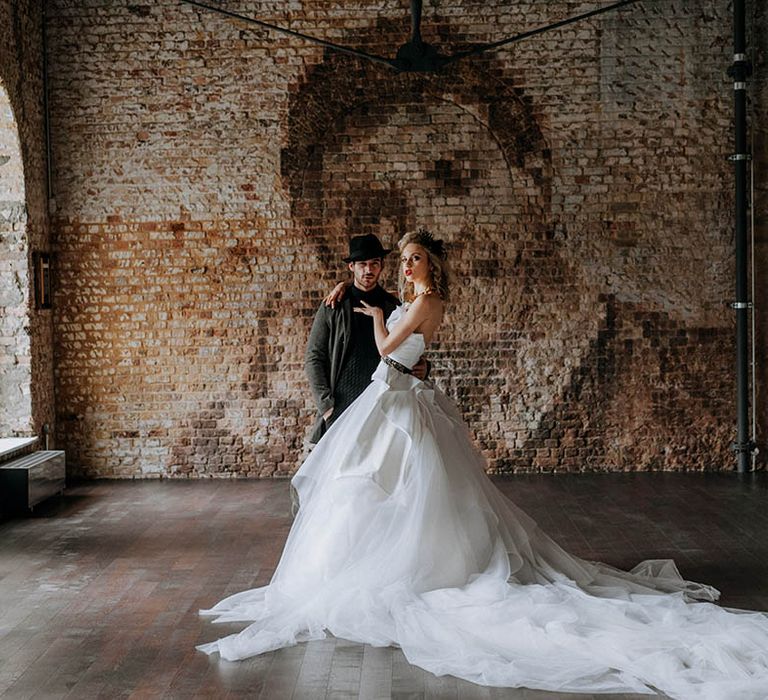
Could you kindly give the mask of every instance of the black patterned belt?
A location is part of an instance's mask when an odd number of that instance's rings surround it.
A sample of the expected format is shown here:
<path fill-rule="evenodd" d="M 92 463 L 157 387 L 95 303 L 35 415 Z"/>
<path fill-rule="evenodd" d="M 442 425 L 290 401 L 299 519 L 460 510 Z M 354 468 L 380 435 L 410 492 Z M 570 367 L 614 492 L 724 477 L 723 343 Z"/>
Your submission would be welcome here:
<path fill-rule="evenodd" d="M 389 366 L 404 374 L 413 374 L 412 370 L 406 366 L 387 356 L 382 356 L 382 361 Z"/>

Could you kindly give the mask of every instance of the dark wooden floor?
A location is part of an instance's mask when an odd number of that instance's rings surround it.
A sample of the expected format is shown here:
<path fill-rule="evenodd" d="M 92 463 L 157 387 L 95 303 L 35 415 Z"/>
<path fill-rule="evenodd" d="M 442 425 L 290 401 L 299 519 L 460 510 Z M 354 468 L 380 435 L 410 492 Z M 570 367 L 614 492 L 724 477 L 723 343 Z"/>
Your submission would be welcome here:
<path fill-rule="evenodd" d="M 591 697 L 520 690 L 487 689 L 450 678 L 438 678 L 409 665 L 398 650 L 370 648 L 333 638 L 274 652 L 240 663 L 226 663 L 194 651 L 194 645 L 241 627 L 214 625 L 196 614 L 228 594 L 268 582 L 290 525 L 287 481 L 207 481 L 203 482 L 93 482 L 77 485 L 30 517 L 0 523 L 0 695 L 4 698 L 308 698 L 461 698 L 568 699 Z M 724 590 L 724 605 L 768 610 L 768 480 L 763 473 L 742 480 L 733 475 L 637 474 L 633 475 L 526 476 L 497 480 L 498 485 L 569 549 L 585 557 L 628 568 L 644 557 L 674 557 L 686 577 L 711 583 Z"/>

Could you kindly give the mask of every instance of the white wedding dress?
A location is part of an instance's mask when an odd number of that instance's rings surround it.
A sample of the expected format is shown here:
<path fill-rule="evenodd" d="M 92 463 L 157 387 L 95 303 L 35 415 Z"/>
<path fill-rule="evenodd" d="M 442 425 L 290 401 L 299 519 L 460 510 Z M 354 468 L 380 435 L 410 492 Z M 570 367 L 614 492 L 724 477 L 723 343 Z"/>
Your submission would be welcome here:
<path fill-rule="evenodd" d="M 330 634 L 374 646 L 399 645 L 409 661 L 437 675 L 448 674 L 484 685 L 593 693 L 653 693 L 653 687 L 675 698 L 768 699 L 768 615 L 727 610 L 711 603 L 720 594 L 712 587 L 683 580 L 671 560 L 645 561 L 629 572 L 570 556 L 538 528 L 535 522 L 500 493 L 484 473 L 484 465 L 453 402 L 429 384 L 381 363 L 369 387 L 332 426 L 293 478 L 301 506 L 270 585 L 234 595 L 203 612 L 222 622 L 239 621 L 252 623 L 242 631 L 198 648 L 233 661 Z M 389 357 L 411 368 L 425 350 L 423 336 L 413 333 Z M 402 306 L 390 316 L 389 327 L 405 313 Z"/>

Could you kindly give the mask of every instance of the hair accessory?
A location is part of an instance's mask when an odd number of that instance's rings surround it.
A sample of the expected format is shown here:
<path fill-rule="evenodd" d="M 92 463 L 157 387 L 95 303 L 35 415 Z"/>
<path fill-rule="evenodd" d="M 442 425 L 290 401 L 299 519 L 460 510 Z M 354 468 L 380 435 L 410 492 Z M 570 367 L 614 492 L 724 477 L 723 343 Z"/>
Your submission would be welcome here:
<path fill-rule="evenodd" d="M 431 232 L 422 227 L 418 231 L 414 238 L 413 242 L 421 245 L 442 260 L 445 260 L 447 255 L 445 245 L 443 240 L 435 238 Z"/>

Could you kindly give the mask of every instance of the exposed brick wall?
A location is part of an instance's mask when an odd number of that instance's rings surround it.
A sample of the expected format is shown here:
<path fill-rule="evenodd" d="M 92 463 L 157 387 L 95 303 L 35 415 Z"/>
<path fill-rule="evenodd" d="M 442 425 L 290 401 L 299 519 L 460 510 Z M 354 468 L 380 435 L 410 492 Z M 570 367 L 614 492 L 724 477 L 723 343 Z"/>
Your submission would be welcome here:
<path fill-rule="evenodd" d="M 42 65 L 43 52 L 41 3 L 30 0 L 0 0 L 0 156 L 7 155 L 9 160 L 0 167 L 0 327 L 0 432 L 13 435 L 40 434 L 44 424 L 53 425 L 54 413 L 52 312 L 34 309 L 32 252 L 50 250 L 50 231 L 47 208 Z"/>
<path fill-rule="evenodd" d="M 348 235 L 372 231 L 392 245 L 404 231 L 424 224 L 448 240 L 459 283 L 432 357 L 437 381 L 458 400 L 493 470 L 730 469 L 734 422 L 733 324 L 724 303 L 732 294 L 730 131 L 730 16 L 721 3 L 645 2 L 624 12 L 526 41 L 498 54 L 457 65 L 440 76 L 394 75 L 386 70 L 167 1 L 152 3 L 55 0 L 49 4 L 58 288 L 55 301 L 57 409 L 60 440 L 81 473 L 102 476 L 217 475 L 281 475 L 297 468 L 313 408 L 301 367 L 307 332 L 321 295 L 341 273 Z M 406 3 L 305 3 L 280 14 L 274 4 L 242 1 L 226 6 L 323 37 L 390 55 L 407 34 Z M 526 4 L 463 2 L 424 11 L 424 38 L 449 50 L 473 41 L 491 40 L 586 10 L 581 2 Z"/>

